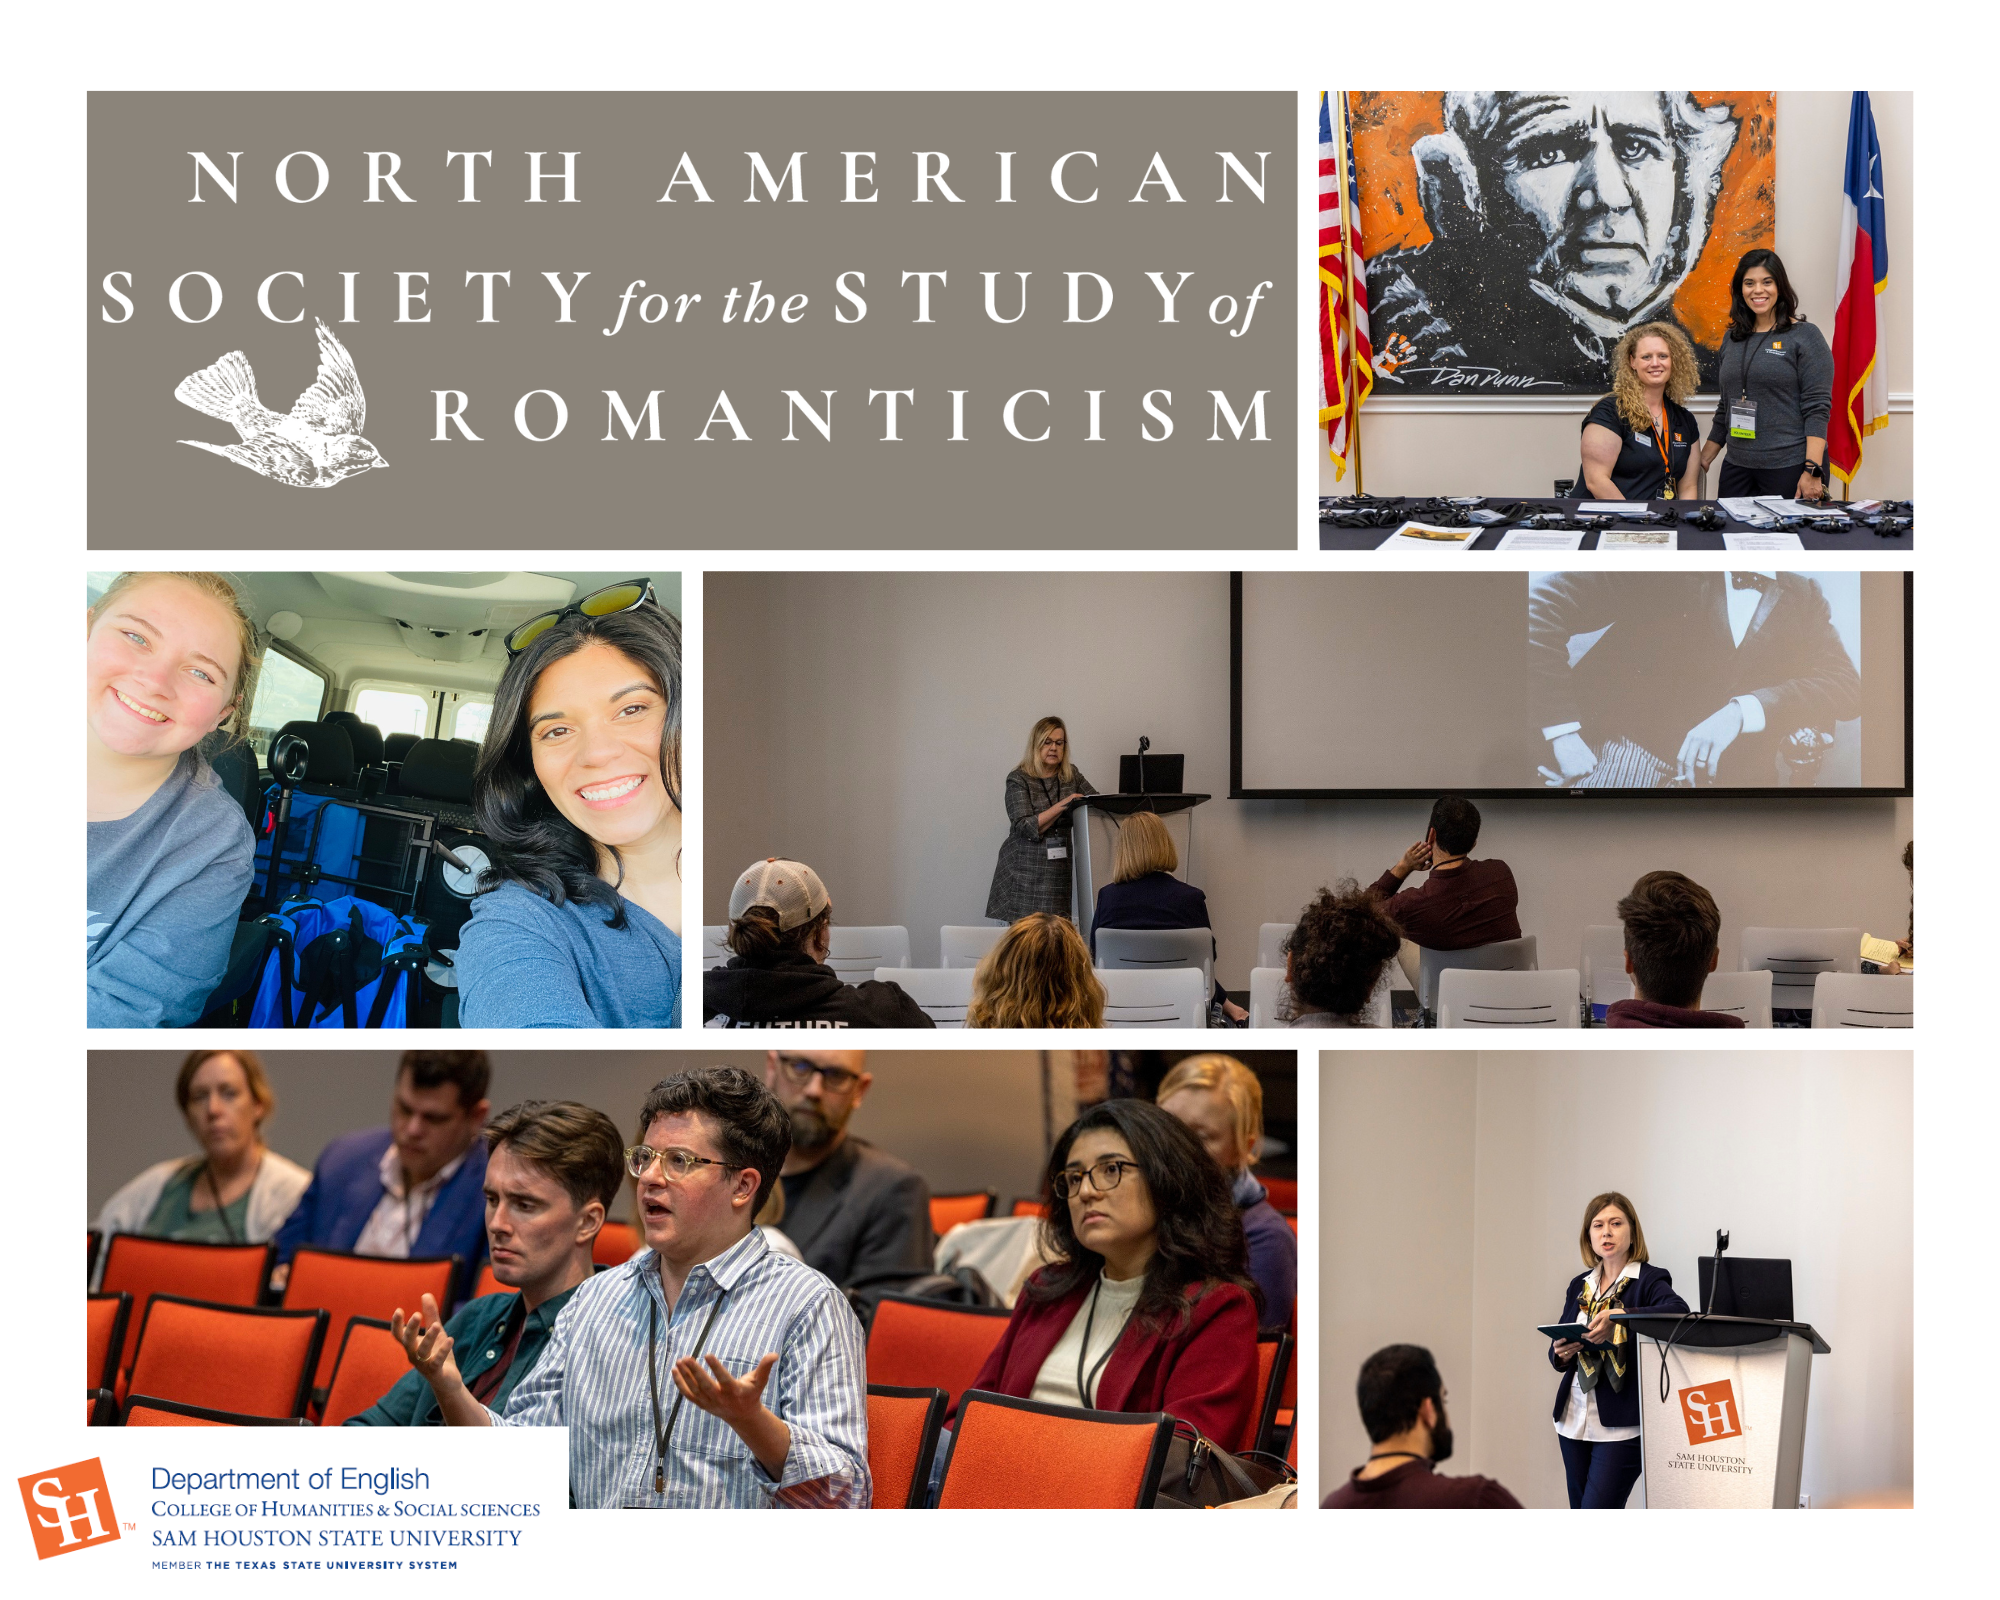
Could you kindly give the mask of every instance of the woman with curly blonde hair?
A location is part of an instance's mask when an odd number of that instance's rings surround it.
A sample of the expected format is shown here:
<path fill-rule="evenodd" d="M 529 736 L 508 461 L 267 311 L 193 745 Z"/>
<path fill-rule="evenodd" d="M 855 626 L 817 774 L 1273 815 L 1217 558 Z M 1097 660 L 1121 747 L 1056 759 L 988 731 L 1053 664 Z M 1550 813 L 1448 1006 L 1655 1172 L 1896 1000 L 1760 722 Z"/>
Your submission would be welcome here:
<path fill-rule="evenodd" d="M 969 1028 L 1101 1028 L 1107 995 L 1093 968 L 1090 952 L 1078 930 L 1067 919 L 1048 912 L 1035 912 L 1014 923 L 980 962 L 974 974 L 971 1000 L 964 1023 Z"/>
<path fill-rule="evenodd" d="M 1699 366 L 1691 344 L 1679 329 L 1664 322 L 1650 322 L 1629 330 L 1619 341 L 1612 355 L 1613 392 L 1595 404 L 1582 425 L 1581 471 L 1584 499 L 1603 500 L 1689 499 L 1698 497 L 1700 432 L 1696 420 L 1683 404 L 1699 387 Z"/>

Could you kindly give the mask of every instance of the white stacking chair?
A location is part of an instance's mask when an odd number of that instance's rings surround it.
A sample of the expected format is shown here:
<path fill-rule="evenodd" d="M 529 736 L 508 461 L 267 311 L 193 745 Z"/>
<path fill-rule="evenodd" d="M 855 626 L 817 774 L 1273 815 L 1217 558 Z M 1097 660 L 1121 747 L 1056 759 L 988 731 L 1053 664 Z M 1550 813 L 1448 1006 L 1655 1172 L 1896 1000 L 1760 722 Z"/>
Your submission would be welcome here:
<path fill-rule="evenodd" d="M 1283 969 L 1285 965 L 1284 941 L 1290 936 L 1296 924 L 1276 923 L 1260 924 L 1257 963 L 1258 967 Z"/>
<path fill-rule="evenodd" d="M 1108 1028 L 1205 1028 L 1209 993 L 1198 970 L 1188 967 L 1159 970 L 1100 969 L 1097 974 L 1107 993 L 1104 1023 Z"/>
<path fill-rule="evenodd" d="M 1621 924 L 1588 926 L 1583 930 L 1582 953 L 1582 1001 L 1593 1020 L 1600 1020 L 1599 1009 L 1621 1000 L 1635 998 L 1635 991 L 1631 980 L 1624 970 L 1624 931 Z"/>
<path fill-rule="evenodd" d="M 732 956 L 725 943 L 728 932 L 728 925 L 704 925 L 702 930 L 703 940 L 702 951 L 704 972 L 723 966 Z"/>
<path fill-rule="evenodd" d="M 900 926 L 834 926 L 830 930 L 830 950 L 826 962 L 847 984 L 857 984 L 874 977 L 877 967 L 909 967 L 911 963 L 911 946 L 907 928 Z"/>
<path fill-rule="evenodd" d="M 1814 983 L 1821 974 L 1858 974 L 1860 928 L 1794 928 L 1744 927 L 1741 936 L 1741 970 L 1770 970 L 1773 974 L 1772 1005 L 1778 1009 L 1809 1011 L 1814 1007 Z"/>
<path fill-rule="evenodd" d="M 1438 974 L 1438 1024 L 1445 1028 L 1576 1028 L 1579 1022 L 1579 973 L 1575 968 L 1540 971 L 1505 970 L 1452 967 Z"/>
<path fill-rule="evenodd" d="M 1249 998 L 1249 1025 L 1251 1029 L 1274 1028 L 1287 1026 L 1278 1016 L 1286 997 L 1285 972 L 1282 966 L 1260 966 L 1251 970 Z"/>
<path fill-rule="evenodd" d="M 944 968 L 974 968 L 1007 930 L 1004 925 L 994 923 L 982 925 L 941 925 L 940 930 L 941 960 Z"/>
<path fill-rule="evenodd" d="M 895 984 L 911 997 L 939 1028 L 963 1028 L 972 992 L 973 969 L 968 967 L 946 968 L 923 968 L 883 966 L 871 973 L 876 980 Z"/>
<path fill-rule="evenodd" d="M 1773 975 L 1766 969 L 1744 972 L 1718 972 L 1710 974 L 1705 978 L 1699 1009 L 1739 1016 L 1748 1028 L 1769 1029 L 1773 1027 L 1772 1009 Z"/>
<path fill-rule="evenodd" d="M 1459 969 L 1489 971 L 1534 971 L 1538 964 L 1536 936 L 1527 935 L 1519 939 L 1454 951 L 1420 950 L 1417 996 L 1419 1006 L 1425 1013 L 1436 1012 L 1439 977 L 1445 970 Z"/>
<path fill-rule="evenodd" d="M 1819 977 L 1813 994 L 1812 1021 L 1813 1028 L 1857 1028 L 1906 1029 L 1914 1027 L 1913 974 L 1889 975 L 1885 974 L 1831 973 Z"/>
<path fill-rule="evenodd" d="M 1149 930 L 1098 928 L 1094 933 L 1096 947 L 1095 964 L 1100 969 L 1167 970 L 1192 967 L 1201 973 L 1203 995 L 1212 994 L 1213 930 L 1204 928 Z"/>

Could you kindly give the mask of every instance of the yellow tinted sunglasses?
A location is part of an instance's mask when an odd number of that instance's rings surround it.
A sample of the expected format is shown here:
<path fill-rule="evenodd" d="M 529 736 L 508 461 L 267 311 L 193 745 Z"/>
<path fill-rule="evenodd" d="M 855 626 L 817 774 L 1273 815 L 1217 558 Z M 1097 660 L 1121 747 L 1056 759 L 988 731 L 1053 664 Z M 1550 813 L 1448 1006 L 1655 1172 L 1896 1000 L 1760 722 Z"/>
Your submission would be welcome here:
<path fill-rule="evenodd" d="M 628 611 L 656 599 L 650 579 L 641 577 L 607 586 L 591 592 L 567 607 L 543 613 L 520 624 L 507 634 L 504 641 L 509 656 L 519 655 L 564 618 L 573 614 L 597 618 Z"/>

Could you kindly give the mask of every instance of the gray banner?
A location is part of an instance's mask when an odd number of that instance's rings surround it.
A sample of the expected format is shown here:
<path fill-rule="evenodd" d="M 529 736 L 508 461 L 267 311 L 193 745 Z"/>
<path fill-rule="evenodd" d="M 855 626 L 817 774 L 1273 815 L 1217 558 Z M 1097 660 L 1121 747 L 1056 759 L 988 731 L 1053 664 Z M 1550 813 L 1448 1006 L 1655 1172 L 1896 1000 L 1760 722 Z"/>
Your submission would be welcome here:
<path fill-rule="evenodd" d="M 95 94 L 89 104 L 89 544 L 101 548 L 1294 548 L 1296 541 L 1295 94 Z"/>

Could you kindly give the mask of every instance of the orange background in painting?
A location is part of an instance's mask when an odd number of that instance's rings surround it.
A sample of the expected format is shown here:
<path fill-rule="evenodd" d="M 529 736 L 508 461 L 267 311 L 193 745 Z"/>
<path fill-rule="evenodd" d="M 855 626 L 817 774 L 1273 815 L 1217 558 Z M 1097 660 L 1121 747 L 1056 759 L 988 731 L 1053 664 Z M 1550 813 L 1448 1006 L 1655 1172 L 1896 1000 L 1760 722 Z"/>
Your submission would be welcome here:
<path fill-rule="evenodd" d="M 1675 295 L 1674 309 L 1683 326 L 1697 341 L 1711 348 L 1719 344 L 1728 326 L 1729 279 L 1743 251 L 1775 244 L 1775 108 L 1773 91 L 1690 91 L 1697 105 L 1731 104 L 1738 121 L 1737 139 L 1722 169 L 1723 183 L 1702 255 Z M 1419 138 L 1443 131 L 1442 91 L 1352 91 L 1347 94 L 1361 199 L 1361 237 L 1369 258 L 1392 248 L 1419 248 L 1432 240 L 1417 198 L 1412 146 Z"/>

